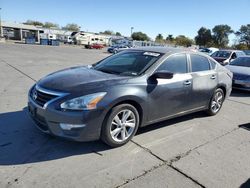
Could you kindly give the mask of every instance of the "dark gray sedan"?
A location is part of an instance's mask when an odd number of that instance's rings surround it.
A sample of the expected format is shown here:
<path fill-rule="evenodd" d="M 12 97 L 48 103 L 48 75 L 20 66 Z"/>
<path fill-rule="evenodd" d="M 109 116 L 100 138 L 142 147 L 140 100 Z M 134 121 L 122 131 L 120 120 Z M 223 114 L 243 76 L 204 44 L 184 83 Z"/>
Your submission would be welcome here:
<path fill-rule="evenodd" d="M 233 88 L 239 89 L 242 90 L 246 90 L 250 91 L 250 56 L 243 56 L 245 57 L 240 57 L 233 61 L 228 65 L 225 67 L 228 68 L 233 74 Z"/>
<path fill-rule="evenodd" d="M 210 115 L 214 115 L 218 113 L 222 106 L 224 99 L 230 95 L 232 83 L 232 73 L 208 56 L 201 53 L 196 53 L 185 49 L 148 47 L 144 48 L 131 49 L 120 52 L 90 66 L 75 67 L 59 71 L 51 74 L 43 78 L 34 85 L 30 90 L 29 95 L 28 108 L 31 116 L 35 121 L 38 128 L 46 133 L 77 141 L 87 141 L 101 139 L 110 146 L 115 147 L 120 146 L 128 142 L 135 134 L 138 128 L 144 126 L 161 121 L 191 113 L 199 111 L 205 111 Z"/>

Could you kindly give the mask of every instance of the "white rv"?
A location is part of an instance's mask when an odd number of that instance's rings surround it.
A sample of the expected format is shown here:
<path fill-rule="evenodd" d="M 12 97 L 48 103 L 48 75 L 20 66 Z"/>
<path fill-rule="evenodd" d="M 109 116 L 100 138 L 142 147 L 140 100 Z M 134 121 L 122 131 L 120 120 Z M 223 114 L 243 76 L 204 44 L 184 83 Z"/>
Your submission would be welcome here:
<path fill-rule="evenodd" d="M 111 37 L 111 36 L 99 34 L 87 32 L 79 32 L 75 33 L 72 33 L 72 38 L 76 44 L 82 45 L 86 45 L 97 44 L 107 45 L 109 44 L 109 40 Z"/>

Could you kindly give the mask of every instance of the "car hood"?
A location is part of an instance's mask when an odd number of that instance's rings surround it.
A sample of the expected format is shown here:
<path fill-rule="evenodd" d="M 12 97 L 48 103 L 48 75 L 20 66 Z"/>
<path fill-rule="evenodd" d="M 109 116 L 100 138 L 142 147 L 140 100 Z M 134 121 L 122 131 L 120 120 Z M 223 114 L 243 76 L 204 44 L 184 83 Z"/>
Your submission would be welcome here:
<path fill-rule="evenodd" d="M 130 77 L 104 73 L 84 66 L 80 66 L 82 67 L 75 67 L 66 69 L 50 74 L 38 81 L 37 85 L 42 88 L 55 91 L 72 93 L 73 92 L 85 92 L 89 91 L 93 89 L 103 88 L 103 87 L 107 88 L 110 86 L 123 83 L 127 81 Z"/>
<path fill-rule="evenodd" d="M 237 66 L 231 65 L 227 65 L 226 68 L 227 68 L 232 72 L 238 74 L 242 74 L 250 76 L 250 67 Z"/>

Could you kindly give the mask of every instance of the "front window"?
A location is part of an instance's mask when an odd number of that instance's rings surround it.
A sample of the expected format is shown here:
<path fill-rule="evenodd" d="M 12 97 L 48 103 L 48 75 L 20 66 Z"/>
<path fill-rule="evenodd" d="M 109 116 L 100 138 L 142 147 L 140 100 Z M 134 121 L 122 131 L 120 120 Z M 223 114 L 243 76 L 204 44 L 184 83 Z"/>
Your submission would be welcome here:
<path fill-rule="evenodd" d="M 250 67 L 250 57 L 240 57 L 230 63 L 230 65 L 237 66 Z"/>
<path fill-rule="evenodd" d="M 185 54 L 176 54 L 178 55 L 173 55 L 169 57 L 162 63 L 158 69 L 159 70 L 163 70 L 168 71 L 172 73 L 187 73 L 188 69 L 187 68 L 187 59 Z"/>
<path fill-rule="evenodd" d="M 95 65 L 94 64 L 93 69 L 104 72 L 112 74 L 124 75 L 135 76 L 139 75 L 145 71 L 146 70 L 159 59 L 162 55 L 163 54 L 153 52 L 137 51 L 128 51 L 124 52 L 121 52 L 115 55 L 109 57 L 101 61 Z"/>
<path fill-rule="evenodd" d="M 226 51 L 217 51 L 215 52 L 210 56 L 213 57 L 225 58 L 228 59 L 230 57 L 231 53 L 232 52 Z"/>

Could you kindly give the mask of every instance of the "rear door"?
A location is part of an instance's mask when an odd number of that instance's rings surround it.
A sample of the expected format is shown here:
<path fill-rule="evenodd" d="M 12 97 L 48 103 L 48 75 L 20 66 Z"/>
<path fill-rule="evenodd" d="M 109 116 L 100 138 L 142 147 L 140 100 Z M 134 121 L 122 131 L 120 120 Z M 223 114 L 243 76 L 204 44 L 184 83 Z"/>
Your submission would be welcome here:
<path fill-rule="evenodd" d="M 192 98 L 191 103 L 190 105 L 193 109 L 207 106 L 217 85 L 218 81 L 217 82 L 218 77 L 217 73 L 215 70 L 215 66 L 213 66 L 207 57 L 200 55 L 190 53 L 192 54 L 189 54 L 190 65 L 191 73 L 193 81 L 192 88 Z"/>

